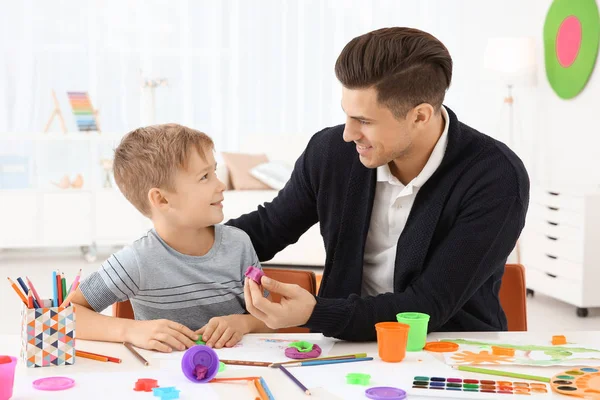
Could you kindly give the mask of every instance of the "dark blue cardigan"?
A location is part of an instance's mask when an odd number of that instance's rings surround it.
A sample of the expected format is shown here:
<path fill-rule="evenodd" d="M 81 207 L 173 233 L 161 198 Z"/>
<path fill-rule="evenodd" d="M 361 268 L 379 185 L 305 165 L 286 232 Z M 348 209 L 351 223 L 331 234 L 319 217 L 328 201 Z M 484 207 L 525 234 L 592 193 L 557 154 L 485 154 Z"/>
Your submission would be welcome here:
<path fill-rule="evenodd" d="M 315 134 L 296 163 L 291 179 L 272 202 L 227 223 L 247 231 L 261 261 L 268 260 L 288 245 L 296 242 L 312 225 L 319 222 L 326 250 L 326 259 L 323 277 L 313 314 L 305 325 L 314 331 L 346 340 L 375 340 L 374 324 L 381 321 L 394 321 L 397 313 L 408 311 L 424 312 L 430 315 L 429 331 L 498 331 L 507 329 L 507 321 L 499 301 L 499 290 L 505 263 L 523 228 L 529 200 L 529 179 L 521 160 L 505 145 L 459 122 L 455 114 L 449 109 L 450 120 L 447 149 L 440 167 L 419 190 L 405 227 L 398 241 L 394 278 L 394 292 L 361 299 L 361 287 L 364 251 L 376 186 L 376 169 L 368 169 L 360 163 L 354 144 L 343 142 L 343 125 L 325 129 Z"/>

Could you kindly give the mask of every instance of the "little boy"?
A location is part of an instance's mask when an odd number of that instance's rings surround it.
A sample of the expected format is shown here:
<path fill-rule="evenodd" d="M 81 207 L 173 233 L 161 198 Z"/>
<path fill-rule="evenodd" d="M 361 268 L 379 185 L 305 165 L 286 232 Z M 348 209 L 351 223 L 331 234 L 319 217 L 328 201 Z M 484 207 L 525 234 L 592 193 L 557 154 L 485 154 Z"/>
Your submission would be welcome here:
<path fill-rule="evenodd" d="M 154 228 L 135 242 L 110 256 L 98 270 L 83 280 L 73 300 L 77 305 L 77 337 L 83 339 L 131 343 L 138 347 L 168 352 L 193 346 L 200 335 L 207 345 L 218 348 L 234 346 L 246 332 L 270 332 L 263 323 L 245 312 L 243 293 L 244 273 L 248 266 L 261 267 L 247 233 L 234 227 L 218 225 L 224 219 L 222 202 L 225 185 L 217 178 L 212 139 L 200 132 L 174 123 L 137 129 L 127 134 L 115 151 L 114 168 L 115 181 L 123 194 L 141 213 L 152 220 Z M 112 304 L 130 299 L 136 320 L 105 316 L 99 313 Z"/>

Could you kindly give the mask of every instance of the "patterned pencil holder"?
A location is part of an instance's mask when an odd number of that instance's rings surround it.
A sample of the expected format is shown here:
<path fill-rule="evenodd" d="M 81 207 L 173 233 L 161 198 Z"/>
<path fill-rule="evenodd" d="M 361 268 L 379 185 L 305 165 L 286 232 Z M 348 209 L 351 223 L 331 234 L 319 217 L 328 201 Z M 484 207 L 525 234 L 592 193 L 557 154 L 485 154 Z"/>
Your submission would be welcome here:
<path fill-rule="evenodd" d="M 39 367 L 65 365 L 71 365 L 75 363 L 75 305 L 66 307 L 57 307 L 30 309 L 23 306 L 21 314 L 21 358 L 27 367 Z"/>

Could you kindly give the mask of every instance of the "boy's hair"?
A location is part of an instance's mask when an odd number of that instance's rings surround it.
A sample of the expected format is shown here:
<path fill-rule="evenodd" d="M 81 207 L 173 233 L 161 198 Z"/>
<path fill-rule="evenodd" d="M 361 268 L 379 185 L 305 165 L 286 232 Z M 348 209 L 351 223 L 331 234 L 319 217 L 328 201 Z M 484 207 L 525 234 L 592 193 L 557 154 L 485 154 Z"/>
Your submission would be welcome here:
<path fill-rule="evenodd" d="M 151 188 L 161 188 L 172 191 L 174 190 L 174 177 L 177 169 L 187 169 L 187 162 L 192 150 L 197 151 L 201 158 L 206 161 L 205 152 L 214 148 L 214 144 L 211 138 L 202 132 L 176 124 L 165 124 L 139 128 L 126 134 L 115 151 L 113 168 L 116 183 L 123 194 L 144 216 L 151 217 L 151 211 L 150 204 L 148 200 L 148 193 Z"/>
<path fill-rule="evenodd" d="M 405 118 L 408 111 L 419 104 L 427 103 L 433 106 L 436 111 L 440 109 L 447 89 L 450 85 L 452 73 L 452 59 L 447 49 L 440 41 L 430 34 L 416 29 L 401 27 L 378 29 L 355 38 L 344 47 L 335 64 L 336 76 L 343 86 L 349 89 L 364 89 L 374 86 L 377 91 L 379 103 L 389 108 L 396 118 Z"/>

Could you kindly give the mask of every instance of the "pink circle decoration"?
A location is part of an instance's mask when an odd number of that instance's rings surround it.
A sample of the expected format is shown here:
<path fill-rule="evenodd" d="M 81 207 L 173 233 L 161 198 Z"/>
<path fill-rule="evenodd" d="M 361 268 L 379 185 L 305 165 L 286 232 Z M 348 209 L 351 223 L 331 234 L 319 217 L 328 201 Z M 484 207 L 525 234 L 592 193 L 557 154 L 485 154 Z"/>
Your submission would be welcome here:
<path fill-rule="evenodd" d="M 564 68 L 570 67 L 576 60 L 581 46 L 582 38 L 582 28 L 580 20 L 575 15 L 570 15 L 563 20 L 558 30 L 556 41 L 556 51 L 559 64 Z"/>
<path fill-rule="evenodd" d="M 293 347 L 289 347 L 285 349 L 285 355 L 289 358 L 296 359 L 317 358 L 321 354 L 322 350 L 317 344 L 313 344 L 312 350 L 308 352 L 300 352 L 297 348 Z"/>

